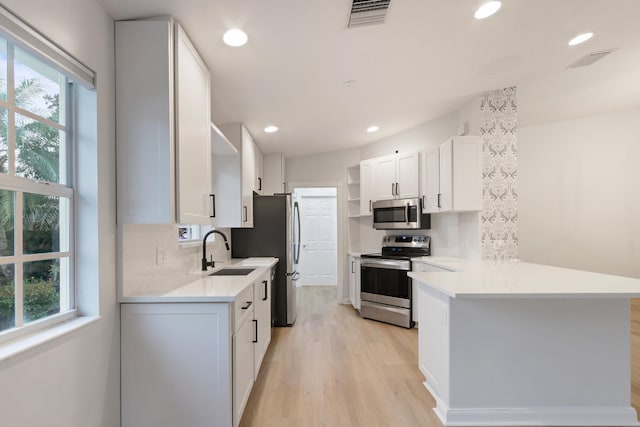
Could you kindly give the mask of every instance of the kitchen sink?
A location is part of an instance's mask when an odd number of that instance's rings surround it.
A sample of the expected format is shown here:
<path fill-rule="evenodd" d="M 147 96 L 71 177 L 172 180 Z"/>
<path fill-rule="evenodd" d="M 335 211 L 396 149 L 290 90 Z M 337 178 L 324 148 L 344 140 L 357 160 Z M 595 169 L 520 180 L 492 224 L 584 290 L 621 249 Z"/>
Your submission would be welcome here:
<path fill-rule="evenodd" d="M 241 276 L 248 275 L 256 269 L 254 268 L 223 268 L 219 270 L 209 274 L 209 276 Z"/>

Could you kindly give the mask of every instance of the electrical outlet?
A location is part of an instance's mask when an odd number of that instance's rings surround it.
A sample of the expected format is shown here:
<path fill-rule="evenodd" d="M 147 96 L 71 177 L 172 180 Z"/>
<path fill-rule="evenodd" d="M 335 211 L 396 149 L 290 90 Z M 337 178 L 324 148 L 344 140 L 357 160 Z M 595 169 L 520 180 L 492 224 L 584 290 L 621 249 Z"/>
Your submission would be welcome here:
<path fill-rule="evenodd" d="M 165 258 L 165 250 L 164 248 L 160 246 L 156 246 L 156 265 L 160 265 L 165 263 L 166 259 Z"/>

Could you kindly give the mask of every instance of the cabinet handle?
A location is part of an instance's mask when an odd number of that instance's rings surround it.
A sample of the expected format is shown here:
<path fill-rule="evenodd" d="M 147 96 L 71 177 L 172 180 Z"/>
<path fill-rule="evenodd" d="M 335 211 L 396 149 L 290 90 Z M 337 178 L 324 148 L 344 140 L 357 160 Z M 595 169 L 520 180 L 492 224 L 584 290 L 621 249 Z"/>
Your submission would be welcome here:
<path fill-rule="evenodd" d="M 351 265 L 352 264 L 351 272 L 354 274 L 355 274 L 355 261 L 352 261 Z"/>
<path fill-rule="evenodd" d="M 241 307 L 242 310 L 246 310 L 252 305 L 252 301 L 247 301 L 245 306 Z"/>
<path fill-rule="evenodd" d="M 258 320 L 254 319 L 253 320 L 255 328 L 255 339 L 251 342 L 256 343 L 258 342 Z"/>
<path fill-rule="evenodd" d="M 372 212 L 372 200 L 369 200 L 369 212 Z"/>
<path fill-rule="evenodd" d="M 262 191 L 262 178 L 260 177 L 258 177 L 259 186 L 258 190 L 261 191 Z"/>
<path fill-rule="evenodd" d="M 397 195 L 395 193 L 395 185 L 396 184 L 392 183 L 392 194 L 393 196 Z"/>
<path fill-rule="evenodd" d="M 243 222 L 247 222 L 248 220 L 248 210 L 247 206 L 243 206 Z"/>
<path fill-rule="evenodd" d="M 422 204 L 421 208 L 424 209 L 426 204 L 425 200 L 425 196 L 423 194 L 422 199 Z"/>
<path fill-rule="evenodd" d="M 210 195 L 212 202 L 212 213 L 210 216 L 210 218 L 215 218 L 216 214 L 215 203 L 215 194 L 210 194 Z"/>
<path fill-rule="evenodd" d="M 399 196 L 399 184 L 397 183 L 395 183 L 395 195 L 398 196 Z"/>
<path fill-rule="evenodd" d="M 268 297 L 268 289 L 267 287 L 268 281 L 264 280 L 263 282 L 264 286 L 264 298 L 263 296 L 262 301 L 266 301 Z"/>
<path fill-rule="evenodd" d="M 441 195 L 442 194 L 438 193 L 437 198 L 437 207 L 440 208 L 441 208 Z"/>

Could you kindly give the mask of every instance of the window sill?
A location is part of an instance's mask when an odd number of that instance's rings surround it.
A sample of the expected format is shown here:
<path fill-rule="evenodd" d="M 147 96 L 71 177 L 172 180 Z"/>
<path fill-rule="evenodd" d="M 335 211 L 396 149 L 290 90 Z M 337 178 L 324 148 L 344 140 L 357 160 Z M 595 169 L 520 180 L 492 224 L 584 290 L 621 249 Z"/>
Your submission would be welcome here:
<path fill-rule="evenodd" d="M 179 248 L 185 248 L 202 247 L 202 240 L 190 240 L 188 241 L 183 241 L 179 242 Z M 207 243 L 208 247 L 209 243 Z"/>
<path fill-rule="evenodd" d="M 101 316 L 80 316 L 55 325 L 44 330 L 38 331 L 33 333 L 16 339 L 7 343 L 0 345 L 0 362 L 7 360 L 34 348 L 82 328 L 98 320 Z"/>

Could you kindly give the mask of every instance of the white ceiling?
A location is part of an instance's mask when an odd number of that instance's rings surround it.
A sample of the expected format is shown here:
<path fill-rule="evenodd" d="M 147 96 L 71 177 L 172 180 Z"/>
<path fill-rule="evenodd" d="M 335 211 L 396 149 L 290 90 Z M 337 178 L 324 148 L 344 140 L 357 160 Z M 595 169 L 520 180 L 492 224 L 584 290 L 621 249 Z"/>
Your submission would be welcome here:
<path fill-rule="evenodd" d="M 367 144 L 455 110 L 479 92 L 517 85 L 520 126 L 640 106 L 640 0 L 503 0 L 502 10 L 484 21 L 474 20 L 473 12 L 484 0 L 392 0 L 385 24 L 346 29 L 351 0 L 98 0 L 115 20 L 160 15 L 173 15 L 185 28 L 213 73 L 212 118 L 216 124 L 234 121 L 244 121 L 263 153 L 282 151 L 291 156 L 353 148 Z M 568 65 L 589 52 L 617 47 L 613 54 L 587 68 L 565 69 Z M 222 33 L 235 26 L 248 32 L 249 43 L 236 49 L 222 44 Z M 567 40 L 584 31 L 595 31 L 595 37 L 583 45 L 568 47 Z M 275 123 L 281 130 L 274 134 L 263 133 L 264 126 Z M 365 129 L 373 124 L 380 126 L 380 132 L 367 134 Z M 355 79 L 355 86 L 347 89 L 343 82 Z"/>

